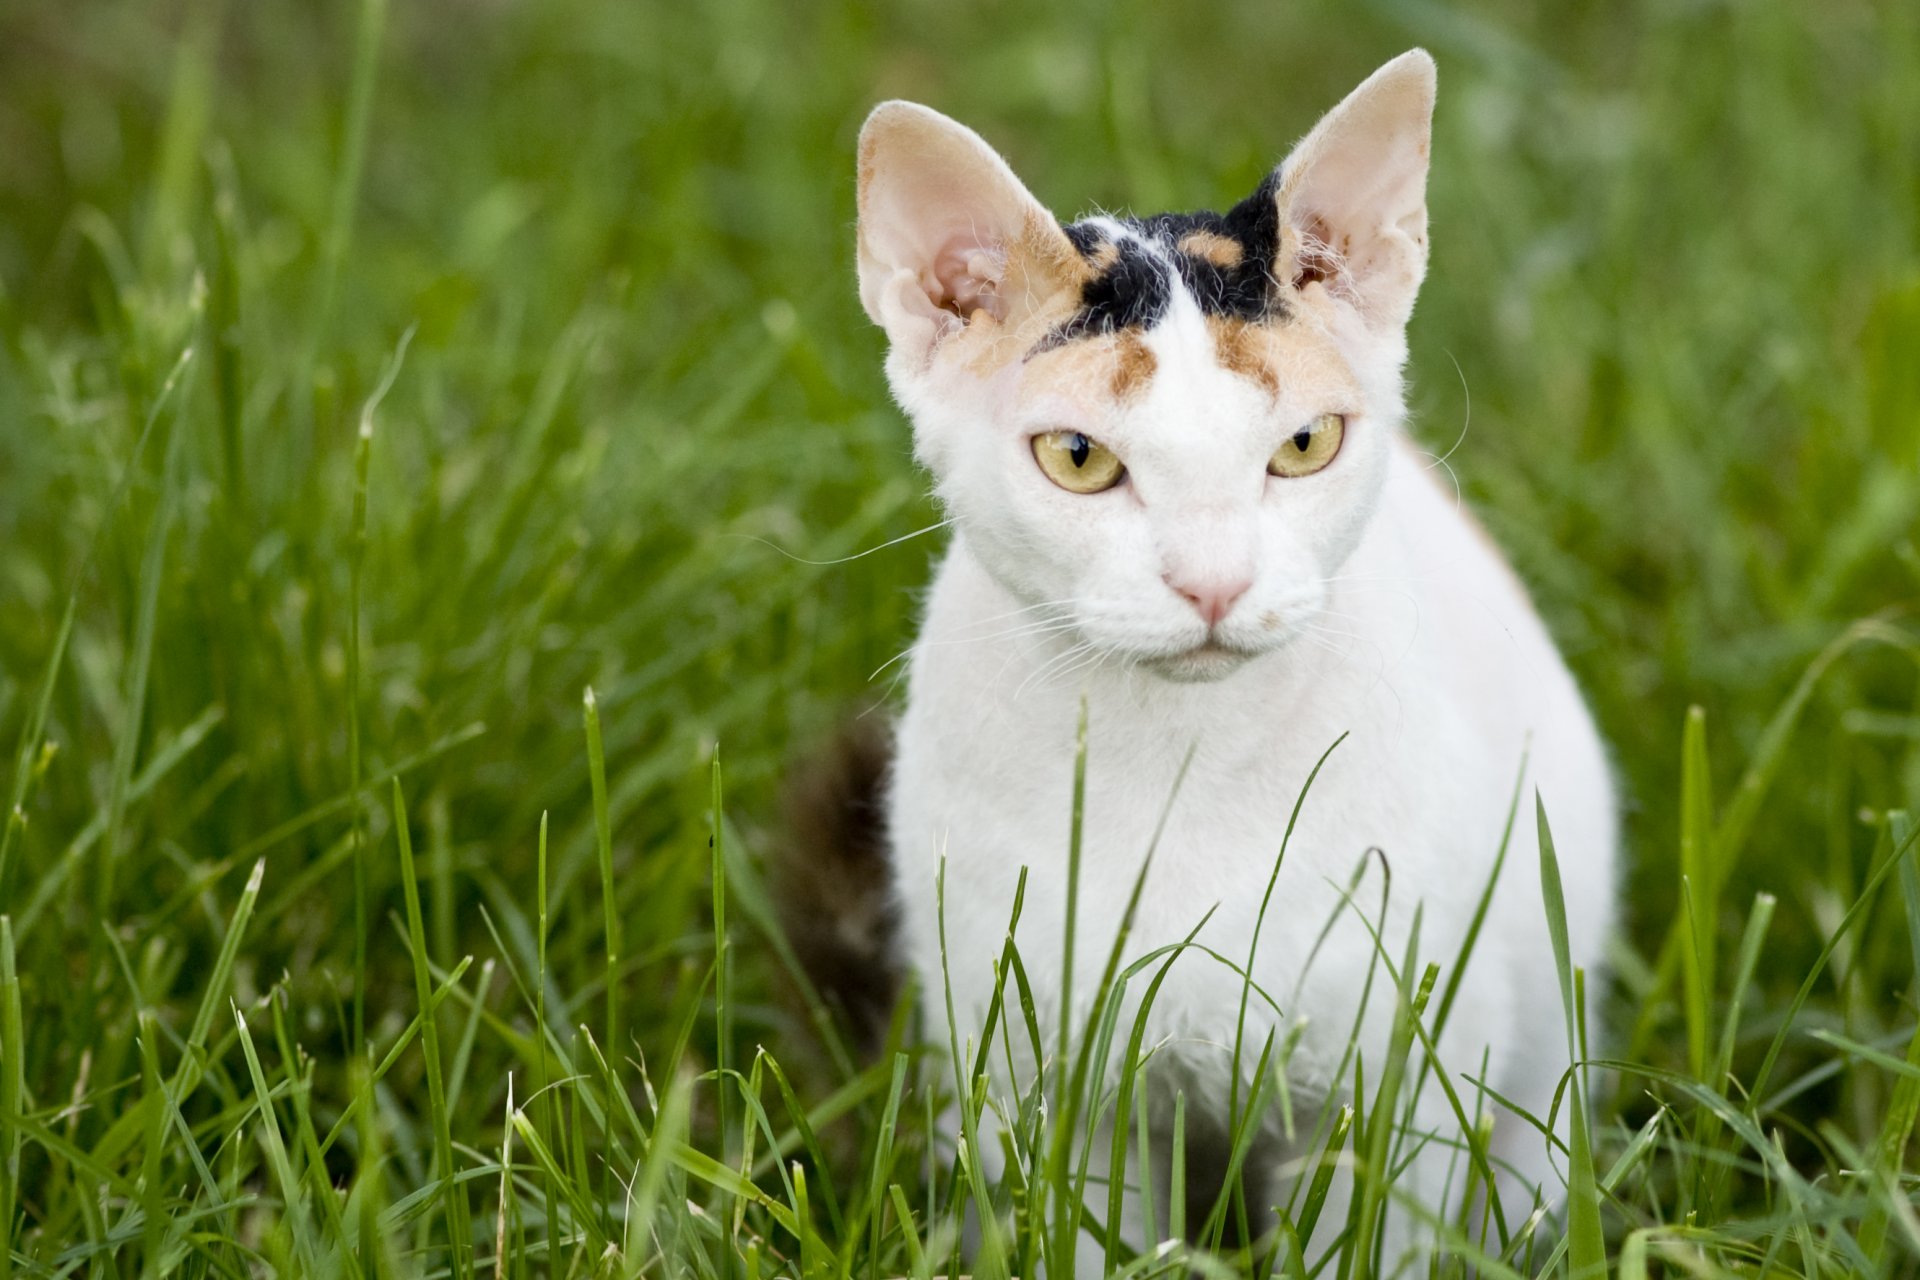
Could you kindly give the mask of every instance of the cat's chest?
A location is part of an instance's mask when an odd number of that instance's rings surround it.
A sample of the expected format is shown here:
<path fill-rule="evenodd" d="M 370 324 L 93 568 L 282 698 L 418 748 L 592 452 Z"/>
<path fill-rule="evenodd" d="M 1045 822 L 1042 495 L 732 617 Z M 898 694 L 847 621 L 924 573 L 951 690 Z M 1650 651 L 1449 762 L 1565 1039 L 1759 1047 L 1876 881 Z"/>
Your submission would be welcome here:
<path fill-rule="evenodd" d="M 1282 654 L 1228 683 L 1184 686 L 1126 673 L 1100 672 L 1090 679 L 1050 678 L 1045 662 L 998 645 L 967 645 L 959 625 L 946 625 L 938 598 L 916 660 L 896 771 L 893 839 L 904 869 L 931 867 L 942 854 L 969 873 L 1008 883 L 1026 866 L 1031 888 L 1064 866 L 1073 830 L 1074 775 L 1083 715 L 1086 735 L 1084 797 L 1080 811 L 1085 892 L 1123 904 L 1155 833 L 1162 843 L 1150 904 L 1240 903 L 1263 889 L 1297 804 L 1301 809 L 1299 864 L 1315 879 L 1340 875 L 1373 844 L 1404 845 L 1417 813 L 1430 815 L 1452 786 L 1445 705 L 1424 706 L 1423 683 L 1406 665 L 1391 673 L 1365 662 L 1303 680 Z M 962 595 L 971 585 L 944 573 L 939 593 Z M 1317 764 L 1331 751 L 1327 766 L 1308 786 Z"/>
<path fill-rule="evenodd" d="M 1459 762 L 1408 729 L 1404 700 L 1377 682 L 1300 691 L 1280 680 L 1246 683 L 1229 699 L 1216 687 L 1160 687 L 1144 699 L 1126 682 L 1094 682 L 990 698 L 950 653 L 915 687 L 900 741 L 890 826 L 906 937 L 922 973 L 951 973 L 960 1003 L 978 1002 L 1006 933 L 1016 892 L 1022 897 L 1020 947 L 1042 1003 L 1050 1000 L 1072 900 L 1077 972 L 1097 976 L 1131 908 L 1128 962 L 1188 939 L 1218 954 L 1244 955 L 1256 933 L 1263 939 L 1259 968 L 1268 979 L 1289 982 L 1304 972 L 1323 928 L 1340 919 L 1343 895 L 1362 865 L 1391 866 L 1394 882 L 1452 917 L 1466 909 L 1476 876 L 1439 874 L 1472 843 L 1488 843 L 1479 819 L 1447 809 L 1471 789 L 1451 773 Z M 1166 990 L 1163 1033 L 1205 1036 L 1232 1022 L 1241 986 L 1230 971 L 1201 957 L 1179 966 Z M 1357 990 L 1371 952 L 1357 933 L 1321 955 L 1318 971 L 1327 992 Z M 1087 731 L 1077 887 L 1068 875 L 1075 821 L 1075 766 L 1083 695 Z M 928 890 L 944 872 L 944 898 Z"/>

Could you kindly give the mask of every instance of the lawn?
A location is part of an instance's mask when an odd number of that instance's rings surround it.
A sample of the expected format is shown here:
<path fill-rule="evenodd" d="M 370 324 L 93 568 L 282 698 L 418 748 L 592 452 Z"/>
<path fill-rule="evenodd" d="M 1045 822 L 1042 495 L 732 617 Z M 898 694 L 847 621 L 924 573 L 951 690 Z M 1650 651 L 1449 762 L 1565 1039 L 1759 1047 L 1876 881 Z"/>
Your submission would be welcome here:
<path fill-rule="evenodd" d="M 1612 743 L 1627 802 L 1626 931 L 1586 996 L 1601 1012 L 1589 1159 L 1573 1161 L 1573 1226 L 1459 1223 L 1483 1273 L 1663 1275 L 1920 1273 L 1920 1179 L 1909 1139 L 1920 1107 L 1920 858 L 1905 810 L 1920 809 L 1920 5 L 1864 1 L 1527 5 L 1520 0 L 1068 5 L 466 0 L 329 4 L 15 0 L 0 10 L 0 1014 L 0 1277 L 136 1274 L 883 1276 L 1030 1272 L 1039 1253 L 1061 1262 L 1080 1194 L 1069 1158 L 992 1189 L 929 1135 L 952 1065 L 902 1039 L 868 1062 L 824 1034 L 784 964 L 760 865 L 778 839 L 781 777 L 844 717 L 887 704 L 940 531 L 852 285 L 853 137 L 874 100 L 914 96 L 979 127 L 1056 211 L 1219 207 L 1249 190 L 1319 113 L 1386 57 L 1419 43 L 1439 59 L 1430 275 L 1411 329 L 1413 422 L 1530 584 Z M 1323 1222 L 1304 1245 L 1135 1259 L 1134 1275 L 1231 1268 L 1365 1276 L 1372 1262 Z M 1029 1117 L 1029 1138 L 1071 1154 L 1095 1097 Z M 997 1247 L 956 1262 L 955 1223 L 982 1194 L 998 1209 Z"/>

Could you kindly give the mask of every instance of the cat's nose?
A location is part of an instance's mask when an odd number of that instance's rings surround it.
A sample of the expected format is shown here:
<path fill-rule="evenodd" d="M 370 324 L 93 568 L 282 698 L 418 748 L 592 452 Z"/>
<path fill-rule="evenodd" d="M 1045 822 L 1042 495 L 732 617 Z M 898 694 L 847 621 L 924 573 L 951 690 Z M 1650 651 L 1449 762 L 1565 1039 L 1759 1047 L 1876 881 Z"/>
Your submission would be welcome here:
<path fill-rule="evenodd" d="M 1204 579 L 1188 579 L 1167 573 L 1165 579 L 1170 587 L 1190 603 L 1210 628 L 1222 620 L 1251 585 L 1251 577 Z"/>

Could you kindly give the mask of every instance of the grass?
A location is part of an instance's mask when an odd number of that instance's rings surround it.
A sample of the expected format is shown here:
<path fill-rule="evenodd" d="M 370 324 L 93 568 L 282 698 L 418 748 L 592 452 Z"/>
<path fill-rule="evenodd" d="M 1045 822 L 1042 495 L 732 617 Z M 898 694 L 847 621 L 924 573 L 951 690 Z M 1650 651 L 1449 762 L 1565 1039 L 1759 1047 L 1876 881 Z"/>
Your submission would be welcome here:
<path fill-rule="evenodd" d="M 127 1273 L 903 1275 L 1062 1273 L 1112 1207 L 1088 1138 L 1102 1115 L 1137 1108 L 1154 1065 L 1119 997 L 1152 988 L 1175 952 L 1083 976 L 1107 994 L 1053 1075 L 1006 1099 L 1007 1179 L 930 1136 L 941 1100 L 1017 1037 L 1057 1042 L 1022 1006 L 1017 946 L 993 1039 L 860 1061 L 819 1038 L 786 980 L 760 874 L 785 763 L 849 710 L 883 702 L 939 533 L 893 409 L 851 284 L 852 138 L 866 106 L 889 93 L 923 98 L 981 127 L 1055 208 L 1216 206 L 1239 195 L 1342 92 L 1394 51 L 1425 43 L 1443 68 L 1431 198 L 1436 259 L 1413 329 L 1413 417 L 1532 586 L 1613 742 L 1628 804 L 1627 924 L 1609 975 L 1561 975 L 1608 1031 L 1566 1096 L 1592 1123 L 1571 1154 L 1569 1228 L 1458 1217 L 1455 1273 L 1915 1275 L 1920 1255 L 1912 1133 L 1920 1106 L 1920 870 L 1909 813 L 1920 799 L 1920 10 L 1889 3 L 1684 5 L 1528 6 L 1518 0 L 1076 5 L 505 5 L 68 5 L 22 0 L 0 12 L 0 733 L 0 771 L 0 1277 Z M 1458 957 L 1382 956 L 1369 995 L 1399 1009 L 1392 1061 L 1355 1063 L 1364 1085 L 1343 1111 L 1284 1096 L 1287 1043 L 1254 1044 L 1245 1117 L 1271 1107 L 1369 1167 L 1356 1216 L 1394 1200 L 1406 1080 L 1453 1091 L 1462 1177 L 1478 1176 L 1493 1102 L 1472 1067 L 1425 1057 Z M 1366 1275 L 1393 1265 L 1342 1233 L 1316 1176 L 1293 1196 L 1286 1230 L 1236 1254 L 1230 1202 L 1209 1218 L 1216 1254 L 1106 1255 L 1134 1272 Z M 993 1205 L 980 1250 L 959 1253 L 967 1205 Z M 1131 1095 L 1092 1087 L 1111 1063 Z"/>

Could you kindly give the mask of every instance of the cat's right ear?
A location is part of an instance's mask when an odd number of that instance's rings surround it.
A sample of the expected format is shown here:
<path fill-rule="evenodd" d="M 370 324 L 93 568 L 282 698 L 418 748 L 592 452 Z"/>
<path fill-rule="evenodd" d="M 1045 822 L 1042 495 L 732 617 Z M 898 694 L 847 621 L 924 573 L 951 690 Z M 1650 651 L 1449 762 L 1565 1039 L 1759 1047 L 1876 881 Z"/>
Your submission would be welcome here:
<path fill-rule="evenodd" d="M 1382 66 L 1322 119 L 1280 167 L 1276 195 L 1283 239 L 1277 277 L 1297 290 L 1318 287 L 1356 306 L 1371 324 L 1398 329 L 1408 318 L 1427 264 L 1427 214 L 1425 197 L 1436 74 L 1434 60 L 1424 50 L 1413 49 Z"/>
<path fill-rule="evenodd" d="M 1026 189 L 1002 158 L 973 131 L 928 107 L 891 100 L 876 107 L 861 129 L 858 167 L 858 269 L 861 300 L 869 316 L 886 330 L 893 347 L 923 365 L 941 340 L 985 315 L 1000 324 L 1015 324 L 1070 283 L 1078 255 L 1055 218 Z"/>

